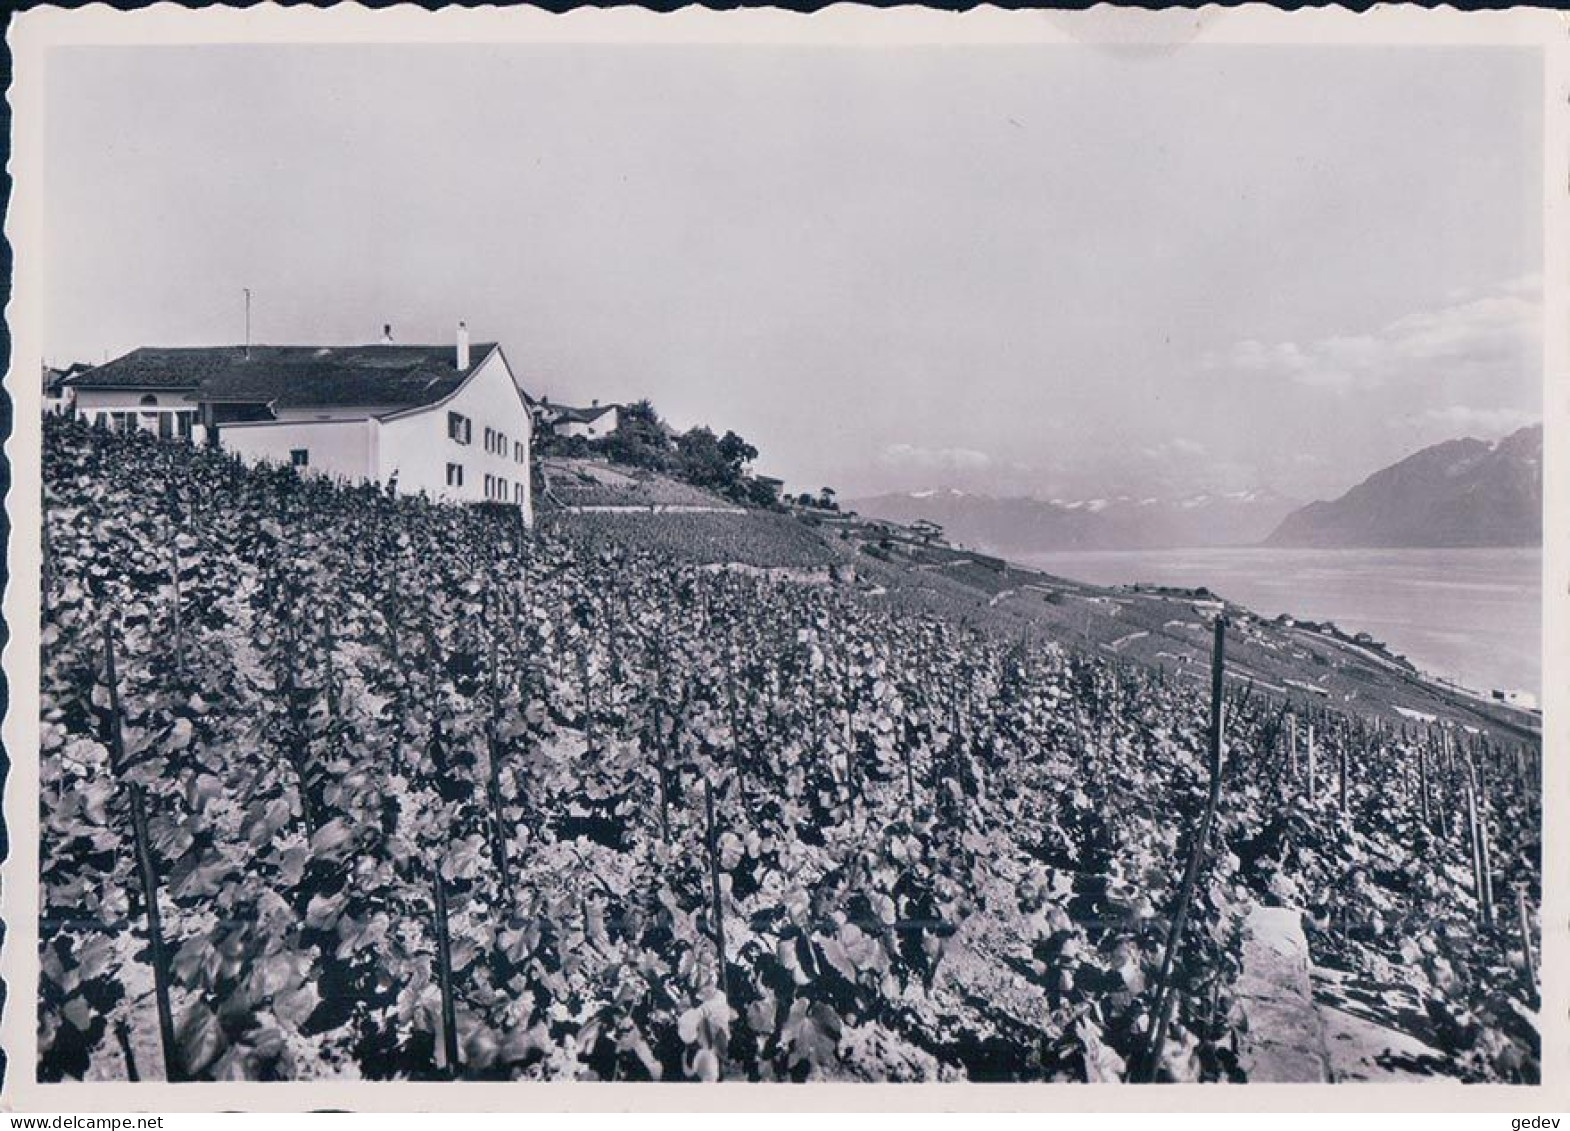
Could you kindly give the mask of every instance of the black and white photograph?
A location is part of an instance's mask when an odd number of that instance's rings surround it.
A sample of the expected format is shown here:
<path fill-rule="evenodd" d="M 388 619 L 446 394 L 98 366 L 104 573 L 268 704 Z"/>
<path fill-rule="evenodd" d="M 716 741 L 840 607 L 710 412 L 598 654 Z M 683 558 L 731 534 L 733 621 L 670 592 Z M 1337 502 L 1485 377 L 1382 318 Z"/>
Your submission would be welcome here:
<path fill-rule="evenodd" d="M 1562 511 L 1545 526 L 1545 477 L 1563 409 L 1562 153 L 1544 142 L 1566 99 L 1539 24 L 1503 13 L 1366 23 L 1352 13 L 1273 14 L 1256 37 L 1138 14 L 849 14 L 541 17 L 513 36 L 486 31 L 507 13 L 437 16 L 293 11 L 276 37 L 185 9 L 125 38 L 145 13 L 53 13 L 18 50 L 18 181 L 7 230 L 18 251 L 13 320 L 5 894 L 7 1103 L 135 1093 L 129 1086 L 427 1084 L 426 1104 L 482 1083 L 500 1108 L 539 1084 L 869 1084 L 1172 1085 L 1398 1085 L 1424 1092 L 1563 1084 L 1563 929 L 1547 931 L 1545 875 L 1557 702 Z"/>

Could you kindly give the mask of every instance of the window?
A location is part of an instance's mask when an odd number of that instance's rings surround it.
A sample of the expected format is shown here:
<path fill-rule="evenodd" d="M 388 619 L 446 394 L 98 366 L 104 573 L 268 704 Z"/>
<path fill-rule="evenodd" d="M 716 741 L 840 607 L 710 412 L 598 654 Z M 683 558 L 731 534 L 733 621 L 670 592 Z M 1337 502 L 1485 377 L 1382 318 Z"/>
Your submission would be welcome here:
<path fill-rule="evenodd" d="M 503 477 L 497 477 L 496 486 L 496 498 L 498 501 L 505 502 L 508 496 L 509 484 L 507 480 Z"/>
<path fill-rule="evenodd" d="M 492 498 L 494 494 L 494 477 L 487 473 L 484 478 L 483 494 L 488 499 Z"/>
<path fill-rule="evenodd" d="M 448 487 L 462 487 L 464 480 L 464 469 L 461 464 L 453 463 L 446 463 L 446 482 Z"/>
<path fill-rule="evenodd" d="M 295 467 L 307 467 L 309 464 L 309 454 L 308 449 L 291 449 L 290 456 L 291 465 Z"/>
<path fill-rule="evenodd" d="M 449 411 L 448 416 L 448 432 L 449 438 L 461 444 L 468 444 L 472 442 L 472 422 L 466 417 L 458 413 Z M 460 465 L 448 465 L 452 468 Z"/>
<path fill-rule="evenodd" d="M 514 442 L 514 461 L 521 464 L 525 463 L 524 446 L 523 442 Z"/>
<path fill-rule="evenodd" d="M 489 453 L 494 452 L 495 442 L 495 431 L 488 427 L 484 431 L 484 444 L 485 450 Z"/>

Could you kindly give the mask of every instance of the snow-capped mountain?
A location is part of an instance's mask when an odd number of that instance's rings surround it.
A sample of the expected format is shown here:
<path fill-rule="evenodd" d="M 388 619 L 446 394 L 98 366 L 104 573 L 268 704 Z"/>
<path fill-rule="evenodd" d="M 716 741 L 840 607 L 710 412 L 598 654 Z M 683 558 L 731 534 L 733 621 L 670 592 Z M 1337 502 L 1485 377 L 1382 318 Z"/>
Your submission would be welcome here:
<path fill-rule="evenodd" d="M 1269 490 L 1191 495 L 1173 498 L 1121 495 L 1080 499 L 993 498 L 948 488 L 889 494 L 845 501 L 844 506 L 861 514 L 906 523 L 924 519 L 942 525 L 949 540 L 1002 554 L 1019 554 L 1069 550 L 1139 549 L 1258 544 L 1298 503 Z"/>

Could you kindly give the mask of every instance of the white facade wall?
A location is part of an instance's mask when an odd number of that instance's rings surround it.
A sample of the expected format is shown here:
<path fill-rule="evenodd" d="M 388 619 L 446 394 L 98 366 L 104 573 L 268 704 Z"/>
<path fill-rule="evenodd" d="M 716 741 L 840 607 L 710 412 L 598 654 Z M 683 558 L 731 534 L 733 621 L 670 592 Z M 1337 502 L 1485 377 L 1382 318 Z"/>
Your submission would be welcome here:
<path fill-rule="evenodd" d="M 169 436 L 188 438 L 199 417 L 199 406 L 186 398 L 185 391 L 153 391 L 145 389 L 82 389 L 73 387 L 66 392 L 74 394 L 74 414 L 94 424 L 100 415 L 105 417 L 104 423 L 113 425 L 115 414 L 120 414 L 127 427 L 134 421 L 135 426 L 144 430 Z M 155 404 L 142 404 L 143 400 L 149 396 L 154 398 Z M 134 418 L 122 415 L 135 412 Z"/>
<path fill-rule="evenodd" d="M 77 388 L 77 403 L 79 412 L 90 417 L 94 410 L 124 411 L 128 409 L 143 409 L 141 403 L 142 397 L 151 395 L 157 399 L 157 407 L 147 406 L 146 411 L 172 410 L 195 411 L 199 406 L 193 401 L 187 400 L 185 391 L 163 391 L 143 389 L 103 389 Z"/>
<path fill-rule="evenodd" d="M 619 410 L 612 408 L 590 423 L 562 421 L 553 426 L 553 430 L 556 435 L 563 438 L 582 437 L 589 439 L 600 439 L 613 433 L 618 428 Z"/>
<path fill-rule="evenodd" d="M 55 414 L 68 414 L 72 412 L 75 401 L 74 390 L 68 387 L 59 391 L 55 396 L 46 392 L 43 397 L 44 412 Z"/>
<path fill-rule="evenodd" d="M 224 449 L 235 453 L 250 464 L 263 462 L 291 464 L 293 451 L 305 450 L 308 463 L 300 469 L 302 473 L 326 475 L 355 483 L 374 478 L 376 469 L 373 437 L 376 421 L 363 417 L 356 421 L 231 423 L 220 427 L 220 440 Z"/>
<path fill-rule="evenodd" d="M 453 397 L 436 405 L 381 420 L 377 440 L 377 478 L 384 482 L 396 473 L 399 492 L 416 493 L 423 491 L 433 497 L 461 501 L 485 501 L 486 475 L 506 481 L 506 501 L 521 506 L 527 522 L 533 519 L 530 461 L 532 450 L 532 420 L 502 355 L 496 350 Z M 469 420 L 470 441 L 464 444 L 448 437 L 449 412 L 456 412 Z M 484 441 L 486 428 L 505 435 L 505 451 L 487 452 Z M 447 464 L 462 466 L 463 485 L 447 485 Z M 521 463 L 516 457 L 515 444 L 523 445 Z"/>

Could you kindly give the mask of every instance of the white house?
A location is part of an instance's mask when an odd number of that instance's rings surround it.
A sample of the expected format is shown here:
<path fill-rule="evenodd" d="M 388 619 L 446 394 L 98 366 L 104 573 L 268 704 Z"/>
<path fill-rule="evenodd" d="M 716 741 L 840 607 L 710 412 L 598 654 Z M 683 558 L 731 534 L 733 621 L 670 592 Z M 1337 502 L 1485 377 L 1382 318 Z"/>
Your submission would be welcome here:
<path fill-rule="evenodd" d="M 269 346 L 137 350 L 73 378 L 77 414 L 109 427 L 155 429 L 161 436 L 212 441 L 252 462 L 287 462 L 308 474 L 325 474 L 353 482 L 395 483 L 399 491 L 458 501 L 486 501 L 516 505 L 533 521 L 531 466 L 533 423 L 522 392 L 499 344 L 471 344 L 461 322 L 456 346 L 376 345 L 343 347 Z"/>
<path fill-rule="evenodd" d="M 555 436 L 562 438 L 581 437 L 592 440 L 605 437 L 616 431 L 619 424 L 620 405 L 601 405 L 597 399 L 587 408 L 581 408 L 551 404 L 549 400 L 544 400 L 536 406 L 541 419 Z"/>

